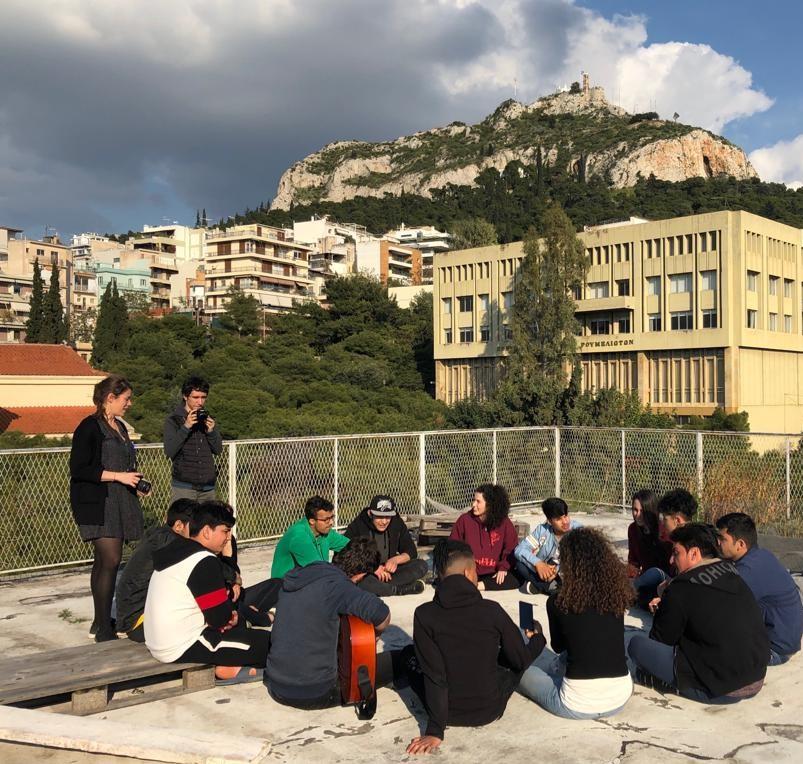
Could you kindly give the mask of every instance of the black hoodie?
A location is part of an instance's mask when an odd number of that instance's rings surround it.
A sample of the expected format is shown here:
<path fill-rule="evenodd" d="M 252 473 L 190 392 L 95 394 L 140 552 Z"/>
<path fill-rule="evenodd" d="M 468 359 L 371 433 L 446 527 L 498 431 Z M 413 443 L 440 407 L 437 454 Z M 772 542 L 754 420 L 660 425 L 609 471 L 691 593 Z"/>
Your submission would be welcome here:
<path fill-rule="evenodd" d="M 761 680 L 765 677 L 770 648 L 760 609 L 751 591 L 730 561 L 717 561 L 695 567 L 675 577 L 663 595 L 649 637 L 666 644 L 676 646 L 675 669 L 679 690 L 695 689 L 704 691 L 712 697 L 722 696 Z"/>
<path fill-rule="evenodd" d="M 420 605 L 414 613 L 414 639 L 416 654 L 424 676 L 426 702 L 430 716 L 426 734 L 443 739 L 445 725 L 478 726 L 492 722 L 504 713 L 508 698 L 499 691 L 498 670 L 500 656 L 506 666 L 517 672 L 525 670 L 545 647 L 545 638 L 539 633 L 526 644 L 515 624 L 498 603 L 484 599 L 474 584 L 462 575 L 452 575 L 443 579 L 432 602 Z"/>
<path fill-rule="evenodd" d="M 350 539 L 361 537 L 367 537 L 374 541 L 380 554 L 382 565 L 390 558 L 401 553 L 407 553 L 411 560 L 417 558 L 417 551 L 416 546 L 403 520 L 397 515 L 393 516 L 387 530 L 381 534 L 374 526 L 367 507 L 350 523 L 345 532 L 346 536 Z"/>

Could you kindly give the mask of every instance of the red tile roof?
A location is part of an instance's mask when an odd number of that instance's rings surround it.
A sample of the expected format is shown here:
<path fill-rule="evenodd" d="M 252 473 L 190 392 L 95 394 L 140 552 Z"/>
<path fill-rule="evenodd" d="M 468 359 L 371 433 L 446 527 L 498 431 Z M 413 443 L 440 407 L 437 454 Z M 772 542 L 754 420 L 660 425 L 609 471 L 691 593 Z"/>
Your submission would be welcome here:
<path fill-rule="evenodd" d="M 10 409 L 0 407 L 0 433 L 7 432 L 20 432 L 28 435 L 49 434 L 67 435 L 73 433 L 80 421 L 95 410 L 93 406 L 78 406 L 74 407 L 17 407 Z"/>
<path fill-rule="evenodd" d="M 27 376 L 106 376 L 104 372 L 93 369 L 75 350 L 65 345 L 23 344 L 0 344 L 0 375 Z"/>

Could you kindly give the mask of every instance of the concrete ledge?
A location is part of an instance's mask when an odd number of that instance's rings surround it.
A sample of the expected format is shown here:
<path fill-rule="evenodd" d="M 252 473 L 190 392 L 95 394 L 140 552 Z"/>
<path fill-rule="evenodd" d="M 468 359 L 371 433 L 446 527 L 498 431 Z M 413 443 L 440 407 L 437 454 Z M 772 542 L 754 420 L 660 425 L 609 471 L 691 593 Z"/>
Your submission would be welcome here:
<path fill-rule="evenodd" d="M 200 730 L 191 733 L 185 730 L 130 724 L 95 718 L 78 718 L 40 711 L 1 706 L 0 711 L 0 741 L 124 757 L 174 764 L 258 764 L 267 758 L 271 747 L 268 741 L 253 737 L 211 733 Z"/>

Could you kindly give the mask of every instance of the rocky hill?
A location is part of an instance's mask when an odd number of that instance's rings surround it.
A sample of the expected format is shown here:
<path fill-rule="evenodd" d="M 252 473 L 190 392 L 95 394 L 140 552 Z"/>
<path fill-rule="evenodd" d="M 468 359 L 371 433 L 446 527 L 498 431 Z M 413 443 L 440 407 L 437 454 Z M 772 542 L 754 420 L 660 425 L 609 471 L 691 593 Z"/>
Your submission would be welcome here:
<path fill-rule="evenodd" d="M 615 189 L 634 185 L 639 179 L 654 175 L 658 180 L 681 181 L 696 177 L 730 176 L 738 180 L 758 177 L 743 151 L 721 137 L 689 125 L 631 115 L 607 101 L 602 88 L 595 87 L 576 93 L 556 93 L 526 105 L 510 99 L 499 106 L 495 112 L 476 125 L 457 123 L 386 142 L 341 141 L 330 144 L 284 171 L 271 209 L 288 210 L 291 204 L 310 204 L 323 201 L 340 202 L 356 197 L 410 194 L 430 196 L 430 190 L 452 185 L 471 186 L 480 172 L 491 167 L 501 171 L 514 159 L 526 164 L 561 164 L 581 180 L 599 175 Z"/>

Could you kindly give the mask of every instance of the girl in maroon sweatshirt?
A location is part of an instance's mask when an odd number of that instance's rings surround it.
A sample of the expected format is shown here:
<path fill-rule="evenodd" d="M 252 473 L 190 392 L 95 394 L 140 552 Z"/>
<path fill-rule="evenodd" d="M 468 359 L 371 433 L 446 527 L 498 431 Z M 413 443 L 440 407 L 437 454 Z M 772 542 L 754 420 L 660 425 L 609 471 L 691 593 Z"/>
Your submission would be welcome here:
<path fill-rule="evenodd" d="M 471 509 L 459 517 L 452 529 L 450 539 L 463 541 L 471 547 L 475 559 L 479 581 L 478 586 L 480 590 L 499 590 L 518 589 L 522 583 L 511 568 L 512 553 L 518 542 L 516 531 L 509 517 L 510 502 L 504 486 L 485 484 L 475 490 Z"/>

